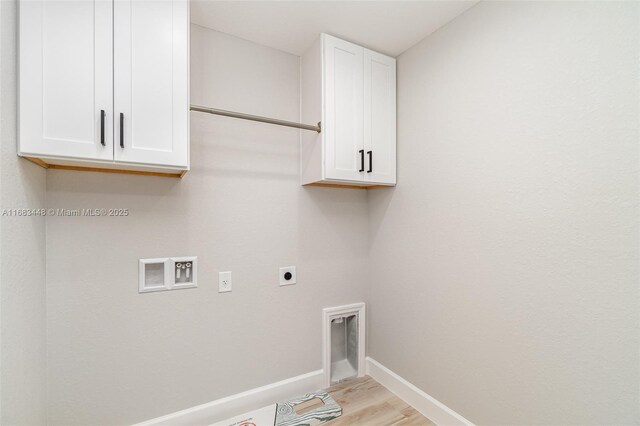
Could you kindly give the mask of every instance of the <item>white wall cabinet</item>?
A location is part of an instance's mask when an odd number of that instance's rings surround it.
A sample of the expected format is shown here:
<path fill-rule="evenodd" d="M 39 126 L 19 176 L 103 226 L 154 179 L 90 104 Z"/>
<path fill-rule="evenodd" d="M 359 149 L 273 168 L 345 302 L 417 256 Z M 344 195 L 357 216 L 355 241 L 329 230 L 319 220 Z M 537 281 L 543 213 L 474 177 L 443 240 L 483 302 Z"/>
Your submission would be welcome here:
<path fill-rule="evenodd" d="M 396 66 L 395 59 L 331 36 L 323 34 L 302 58 L 302 122 L 322 122 L 322 131 L 319 135 L 304 131 L 301 141 L 301 179 L 303 185 L 334 185 L 361 186 L 396 185 Z"/>
<path fill-rule="evenodd" d="M 20 152 L 26 155 L 58 156 L 66 158 L 79 158 L 108 161 L 113 159 L 112 128 L 113 119 L 112 58 L 113 49 L 111 4 L 104 1 L 25 1 L 20 2 Z"/>
<path fill-rule="evenodd" d="M 189 6 L 187 0 L 79 0 L 71 1 L 49 0 L 21 0 L 20 5 L 20 62 L 19 155 L 29 158 L 46 167 L 82 167 L 163 173 L 178 175 L 189 169 L 189 95 L 188 91 L 189 41 Z"/>

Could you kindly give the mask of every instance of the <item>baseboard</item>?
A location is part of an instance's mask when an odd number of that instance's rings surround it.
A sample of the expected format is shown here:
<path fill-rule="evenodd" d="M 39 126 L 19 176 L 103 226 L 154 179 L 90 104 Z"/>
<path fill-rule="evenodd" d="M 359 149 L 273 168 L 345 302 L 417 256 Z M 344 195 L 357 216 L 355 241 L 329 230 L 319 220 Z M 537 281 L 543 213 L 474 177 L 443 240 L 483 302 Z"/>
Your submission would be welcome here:
<path fill-rule="evenodd" d="M 170 425 L 175 426 L 200 425 L 206 425 L 227 419 L 239 414 L 264 407 L 278 401 L 287 399 L 323 388 L 324 373 L 321 369 L 312 372 L 253 389 L 167 415 L 139 423 L 134 426 L 151 426 Z"/>
<path fill-rule="evenodd" d="M 429 395 L 398 375 L 368 356 L 366 359 L 366 370 L 368 375 L 395 394 L 437 425 L 455 425 L 474 426 L 471 422 L 442 403 Z"/>
<path fill-rule="evenodd" d="M 205 425 L 215 423 L 242 413 L 257 409 L 291 397 L 323 388 L 325 375 L 322 369 L 312 372 L 253 389 L 180 411 L 139 423 L 134 426 L 172 426 Z M 473 423 L 368 356 L 366 362 L 366 373 L 388 389 L 438 425 L 456 425 L 473 426 Z"/>

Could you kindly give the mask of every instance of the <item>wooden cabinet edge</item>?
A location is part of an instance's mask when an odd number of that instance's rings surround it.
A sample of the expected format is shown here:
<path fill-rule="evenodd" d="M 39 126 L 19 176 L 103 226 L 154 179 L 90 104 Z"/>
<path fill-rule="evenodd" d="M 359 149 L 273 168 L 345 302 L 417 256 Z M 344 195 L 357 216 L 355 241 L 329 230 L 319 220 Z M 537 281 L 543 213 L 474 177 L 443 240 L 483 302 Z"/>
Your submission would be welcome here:
<path fill-rule="evenodd" d="M 32 162 L 46 169 L 70 170 L 74 171 L 97 172 L 101 173 L 124 174 L 138 175 L 175 178 L 182 178 L 189 170 L 178 170 L 173 173 L 167 172 L 160 172 L 136 170 L 115 169 L 95 167 L 76 166 L 66 165 L 50 164 L 38 158 L 24 156 L 23 158 Z"/>
<path fill-rule="evenodd" d="M 317 182 L 304 184 L 301 186 L 310 187 L 327 187 L 334 188 L 353 189 L 364 190 L 380 188 L 392 188 L 396 185 L 354 185 L 344 184 L 330 183 Z"/>

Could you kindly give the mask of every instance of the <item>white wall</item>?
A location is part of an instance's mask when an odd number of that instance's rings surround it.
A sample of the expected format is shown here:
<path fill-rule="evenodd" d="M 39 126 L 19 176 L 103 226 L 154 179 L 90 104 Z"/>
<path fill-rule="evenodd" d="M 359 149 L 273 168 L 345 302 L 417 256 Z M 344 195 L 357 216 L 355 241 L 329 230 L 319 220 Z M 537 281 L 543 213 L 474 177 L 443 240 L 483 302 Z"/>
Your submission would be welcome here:
<path fill-rule="evenodd" d="M 369 301 L 369 355 L 474 422 L 484 424 L 640 424 L 639 385 L 640 369 L 638 178 L 639 150 L 639 4 L 635 2 L 481 2 L 398 58 L 398 187 L 370 192 L 370 232 L 372 279 Z"/>
<path fill-rule="evenodd" d="M 0 325 L 0 425 L 36 425 L 45 423 L 46 360 L 45 351 L 45 217 L 16 217 L 2 215 L 0 221 Z M 16 48 L 17 32 L 17 9 L 15 0 L 2 0 L 0 7 L 0 209 L 44 209 L 46 176 L 43 168 L 17 157 L 16 153 L 17 117 L 17 52 Z"/>
<path fill-rule="evenodd" d="M 321 368 L 321 308 L 360 301 L 364 298 L 366 281 L 368 222 L 366 191 L 300 187 L 299 183 L 299 130 L 198 113 L 191 113 L 191 170 L 183 180 L 50 170 L 47 179 L 47 205 L 54 208 L 109 207 L 129 208 L 132 214 L 125 218 L 47 217 L 48 401 L 50 424 L 121 424 L 141 421 Z M 192 103 L 299 121 L 299 58 L 207 29 L 192 26 Z M 197 254 L 199 289 L 141 294 L 137 293 L 138 258 Z M 298 285 L 278 288 L 278 267 L 297 265 Z M 233 293 L 217 294 L 217 272 L 233 270 Z"/>
<path fill-rule="evenodd" d="M 38 218 L 0 218 L 0 424 L 44 424 L 46 390 L 50 424 L 123 424 L 143 420 L 320 368 L 320 308 L 363 300 L 367 291 L 370 355 L 474 422 L 497 424 L 640 423 L 638 379 L 640 374 L 638 203 L 639 118 L 638 3 L 483 2 L 402 55 L 398 62 L 398 188 L 365 191 L 299 187 L 297 130 L 192 113 L 192 170 L 183 180 L 51 170 L 47 172 L 16 156 L 15 1 L 0 1 L 0 90 L 0 183 L 2 208 L 47 207 L 123 207 L 132 210 L 128 218 L 46 218 Z M 198 27 L 192 27 L 192 102 L 298 121 L 299 115 L 299 58 Z M 137 258 L 169 255 L 199 255 L 200 289 L 141 295 L 137 294 Z M 298 265 L 299 285 L 277 288 L 278 266 Z M 217 271 L 234 270 L 234 292 L 217 294 Z M 48 281 L 45 301 L 45 257 Z"/>

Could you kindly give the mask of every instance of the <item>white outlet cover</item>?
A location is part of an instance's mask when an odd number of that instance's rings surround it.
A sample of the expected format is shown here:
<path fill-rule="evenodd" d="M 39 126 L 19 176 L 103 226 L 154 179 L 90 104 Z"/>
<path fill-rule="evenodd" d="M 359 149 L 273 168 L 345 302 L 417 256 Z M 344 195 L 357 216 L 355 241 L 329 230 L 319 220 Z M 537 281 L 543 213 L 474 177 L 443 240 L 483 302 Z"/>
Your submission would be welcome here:
<path fill-rule="evenodd" d="M 281 267 L 279 270 L 279 282 L 280 286 L 294 285 L 296 282 L 297 277 L 296 274 L 296 267 L 294 266 L 289 266 L 287 267 Z M 285 279 L 285 275 L 287 272 L 291 273 L 292 277 L 288 280 Z"/>
<path fill-rule="evenodd" d="M 225 272 L 219 272 L 219 293 L 230 292 L 232 291 L 232 273 L 231 271 L 227 271 Z"/>

